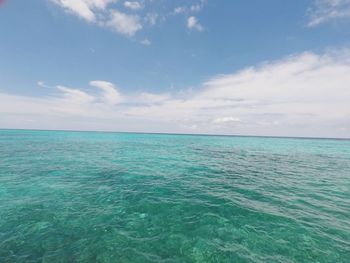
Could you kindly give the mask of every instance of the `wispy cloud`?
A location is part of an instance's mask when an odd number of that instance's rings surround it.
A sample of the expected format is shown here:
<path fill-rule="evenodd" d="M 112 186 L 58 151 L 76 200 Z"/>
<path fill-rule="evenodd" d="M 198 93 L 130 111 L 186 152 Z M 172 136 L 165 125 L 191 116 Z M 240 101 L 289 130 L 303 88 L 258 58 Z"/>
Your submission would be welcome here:
<path fill-rule="evenodd" d="M 107 27 L 118 33 L 129 37 L 134 35 L 138 31 L 142 29 L 142 26 L 138 15 L 133 15 L 124 13 L 111 6 L 111 4 L 116 3 L 116 0 L 73 0 L 75 1 L 67 0 L 50 0 L 54 3 L 63 8 L 70 13 L 74 14 L 88 22 L 95 23 L 101 26 Z M 133 2 L 127 1 L 123 3 L 127 7 L 131 9 L 137 9 L 138 5 L 142 6 L 137 2 Z"/>
<path fill-rule="evenodd" d="M 232 116 L 230 117 L 220 117 L 213 120 L 213 123 L 221 124 L 232 123 L 238 123 L 242 121 L 238 118 L 236 117 L 232 117 Z"/>
<path fill-rule="evenodd" d="M 142 29 L 142 25 L 141 25 L 139 16 L 135 15 L 130 15 L 120 12 L 116 10 L 111 11 L 111 12 L 109 20 L 104 24 L 117 32 L 121 34 L 129 36 L 133 36 L 136 32 Z"/>
<path fill-rule="evenodd" d="M 157 21 L 158 21 L 159 15 L 156 13 L 147 13 L 144 19 L 148 24 L 152 26 L 156 25 Z"/>
<path fill-rule="evenodd" d="M 177 15 L 178 14 L 182 14 L 187 13 L 188 9 L 186 6 L 177 6 L 179 7 L 175 7 L 173 11 L 173 14 Z"/>
<path fill-rule="evenodd" d="M 350 50 L 318 54 L 307 52 L 287 57 L 277 61 L 267 62 L 257 66 L 246 68 L 231 74 L 214 76 L 202 84 L 202 88 L 194 92 L 156 94 L 143 91 L 136 93 L 126 93 L 108 81 L 90 81 L 90 87 L 84 90 L 62 86 L 57 86 L 57 92 L 43 98 L 37 98 L 0 93 L 0 126 L 16 128 L 27 119 L 35 120 L 25 128 L 35 128 L 36 123 L 50 127 L 69 129 L 97 129 L 142 131 L 238 134 L 347 137 L 350 133 L 350 88 Z M 78 118 L 79 122 L 72 122 Z"/>
<path fill-rule="evenodd" d="M 45 83 L 44 81 L 37 81 L 37 85 L 40 87 L 44 88 L 48 88 L 48 87 Z"/>
<path fill-rule="evenodd" d="M 309 10 L 309 15 L 310 19 L 307 26 L 314 27 L 320 25 L 320 24 L 340 19 L 350 18 L 350 0 L 315 0 L 313 6 Z"/>
<path fill-rule="evenodd" d="M 138 10 L 143 8 L 143 6 L 140 2 L 134 1 L 125 1 L 124 3 L 124 7 L 128 8 L 132 10 Z"/>
<path fill-rule="evenodd" d="M 175 7 L 172 13 L 174 14 L 172 15 L 184 14 L 188 15 L 188 14 L 200 12 L 203 9 L 206 2 L 207 1 L 201 0 L 203 1 L 198 1 L 198 2 L 191 5 L 182 5 Z"/>
<path fill-rule="evenodd" d="M 87 92 L 82 91 L 78 89 L 69 88 L 64 86 L 58 85 L 57 88 L 59 90 L 62 92 L 63 99 L 71 103 L 76 104 L 85 104 L 93 102 L 95 99 L 95 97 L 86 93 Z"/>
<path fill-rule="evenodd" d="M 69 12 L 72 13 L 89 22 L 96 22 L 97 18 L 96 14 L 97 12 L 105 10 L 107 6 L 111 3 L 116 2 L 116 0 L 62 0 L 51 0 L 51 1 L 60 6 Z"/>
<path fill-rule="evenodd" d="M 204 27 L 200 24 L 198 20 L 195 16 L 192 16 L 187 19 L 187 27 L 192 30 L 193 29 L 197 30 L 198 31 L 203 31 L 204 29 Z"/>
<path fill-rule="evenodd" d="M 148 46 L 152 44 L 152 42 L 148 39 L 143 39 L 140 43 L 146 46 Z"/>
<path fill-rule="evenodd" d="M 122 96 L 117 89 L 114 84 L 111 83 L 106 81 L 91 81 L 90 84 L 92 86 L 102 90 L 103 92 L 102 97 L 104 102 L 108 104 L 113 105 L 120 103 L 123 99 Z"/>
<path fill-rule="evenodd" d="M 47 0 L 62 8 L 68 13 L 76 16 L 89 23 L 112 29 L 116 33 L 129 37 L 133 37 L 139 31 L 148 26 L 154 26 L 160 21 L 165 21 L 170 16 L 182 13 L 188 16 L 192 14 L 201 11 L 204 6 L 205 1 L 192 1 L 191 5 L 176 8 L 173 12 L 165 9 L 160 11 L 152 8 L 152 6 L 158 6 L 152 1 L 129 1 L 107 0 Z M 199 23 L 196 17 L 191 16 L 189 19 L 189 28 L 202 31 L 203 27 Z M 148 12 L 144 12 L 143 8 Z"/>

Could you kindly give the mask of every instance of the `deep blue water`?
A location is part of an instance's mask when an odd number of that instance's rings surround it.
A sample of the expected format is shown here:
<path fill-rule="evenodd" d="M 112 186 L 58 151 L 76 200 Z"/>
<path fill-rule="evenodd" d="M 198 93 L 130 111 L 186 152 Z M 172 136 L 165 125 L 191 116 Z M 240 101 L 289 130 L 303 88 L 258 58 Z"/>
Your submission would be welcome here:
<path fill-rule="evenodd" d="M 350 262 L 350 140 L 238 137 L 79 132 L 0 130 L 0 262 L 220 262 Z"/>

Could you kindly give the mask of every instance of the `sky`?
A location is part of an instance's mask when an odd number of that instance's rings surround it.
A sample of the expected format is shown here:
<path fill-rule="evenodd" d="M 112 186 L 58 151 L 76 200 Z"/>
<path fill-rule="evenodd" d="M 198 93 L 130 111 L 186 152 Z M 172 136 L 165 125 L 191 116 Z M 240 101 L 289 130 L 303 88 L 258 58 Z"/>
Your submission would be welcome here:
<path fill-rule="evenodd" d="M 111 131 L 274 136 L 323 137 L 350 138 L 350 0 L 231 0 L 32 0 L 0 0 L 0 128 Z"/>

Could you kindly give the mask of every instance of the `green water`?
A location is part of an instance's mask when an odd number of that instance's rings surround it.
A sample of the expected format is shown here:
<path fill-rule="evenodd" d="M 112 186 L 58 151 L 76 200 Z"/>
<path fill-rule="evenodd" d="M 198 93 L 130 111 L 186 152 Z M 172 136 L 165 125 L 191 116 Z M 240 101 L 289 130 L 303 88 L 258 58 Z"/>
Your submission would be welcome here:
<path fill-rule="evenodd" d="M 167 135 L 79 132 L 65 132 L 0 130 L 0 262 L 220 262 L 350 262 L 350 140 L 341 140 L 235 137 Z"/>

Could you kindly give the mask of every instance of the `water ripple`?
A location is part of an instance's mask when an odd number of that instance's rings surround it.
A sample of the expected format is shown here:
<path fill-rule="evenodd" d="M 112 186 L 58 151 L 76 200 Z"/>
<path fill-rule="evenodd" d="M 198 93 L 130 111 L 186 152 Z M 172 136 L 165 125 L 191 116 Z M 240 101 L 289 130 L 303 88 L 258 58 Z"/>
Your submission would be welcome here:
<path fill-rule="evenodd" d="M 350 140 L 334 140 L 165 135 L 28 131 L 0 131 L 0 262 L 344 262 L 348 262 L 350 255 Z"/>

